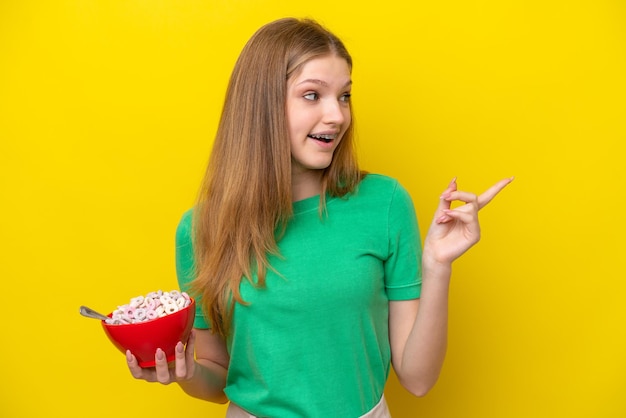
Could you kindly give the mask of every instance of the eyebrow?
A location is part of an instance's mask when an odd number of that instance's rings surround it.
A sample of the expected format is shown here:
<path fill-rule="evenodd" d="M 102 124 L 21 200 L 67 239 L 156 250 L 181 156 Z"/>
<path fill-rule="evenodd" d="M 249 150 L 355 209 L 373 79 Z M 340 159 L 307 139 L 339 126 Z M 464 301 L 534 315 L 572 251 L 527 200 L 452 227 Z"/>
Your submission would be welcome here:
<path fill-rule="evenodd" d="M 322 80 L 318 79 L 307 79 L 298 83 L 297 85 L 299 85 L 307 83 L 312 83 L 327 87 L 329 86 L 328 83 Z M 342 87 L 343 88 L 350 86 L 352 84 L 352 80 L 348 80 Z"/>

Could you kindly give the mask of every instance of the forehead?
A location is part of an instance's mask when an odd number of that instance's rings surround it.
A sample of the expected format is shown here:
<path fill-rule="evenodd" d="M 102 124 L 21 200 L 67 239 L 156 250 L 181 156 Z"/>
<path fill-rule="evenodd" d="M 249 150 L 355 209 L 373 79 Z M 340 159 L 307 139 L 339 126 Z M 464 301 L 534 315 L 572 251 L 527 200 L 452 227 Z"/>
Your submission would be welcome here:
<path fill-rule="evenodd" d="M 350 68 L 346 60 L 335 55 L 326 56 L 315 58 L 303 64 L 300 70 L 291 77 L 288 84 L 293 85 L 297 85 L 308 82 L 314 82 L 321 85 L 330 86 L 337 84 L 342 86 L 350 82 L 351 76 Z"/>

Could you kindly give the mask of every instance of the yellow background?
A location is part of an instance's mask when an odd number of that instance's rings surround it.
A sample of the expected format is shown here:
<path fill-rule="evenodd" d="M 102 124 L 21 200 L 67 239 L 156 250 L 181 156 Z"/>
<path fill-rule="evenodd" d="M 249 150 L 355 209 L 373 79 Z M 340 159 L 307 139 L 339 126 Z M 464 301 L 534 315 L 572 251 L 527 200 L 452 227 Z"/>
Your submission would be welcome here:
<path fill-rule="evenodd" d="M 483 240 L 456 264 L 451 294 L 450 349 L 439 383 L 426 398 L 413 398 L 391 377 L 387 392 L 394 418 L 425 417 L 626 417 L 626 357 L 623 260 L 625 231 L 623 210 L 626 73 L 626 24 L 624 3 L 619 0 L 568 0 L 413 2 L 223 0 L 219 1 L 153 0 L 0 0 L 0 275 L 3 285 L 1 335 L 0 417 L 111 417 L 162 416 L 221 417 L 225 408 L 188 398 L 178 388 L 135 381 L 128 375 L 123 356 L 108 342 L 98 322 L 78 316 L 80 304 L 104 311 L 150 290 L 175 288 L 173 236 L 180 214 L 192 204 L 217 123 L 227 79 L 243 43 L 262 24 L 284 15 L 315 17 L 343 38 L 355 59 L 353 94 L 362 168 L 397 177 L 412 192 L 424 234 L 440 193 L 454 175 L 463 189 L 480 191 L 502 177 L 516 175 L 516 181 L 482 212 Z"/>

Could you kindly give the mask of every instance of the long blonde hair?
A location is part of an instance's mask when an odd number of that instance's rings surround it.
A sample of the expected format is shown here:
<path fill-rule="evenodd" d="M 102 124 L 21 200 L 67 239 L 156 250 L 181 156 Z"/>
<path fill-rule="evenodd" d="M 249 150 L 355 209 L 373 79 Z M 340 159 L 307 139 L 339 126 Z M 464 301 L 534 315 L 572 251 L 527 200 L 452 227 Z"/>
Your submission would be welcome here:
<path fill-rule="evenodd" d="M 195 265 L 195 277 L 191 290 L 201 297 L 203 309 L 211 322 L 213 332 L 225 336 L 229 334 L 234 302 L 244 303 L 239 290 L 240 281 L 244 278 L 253 282 L 253 275 L 257 276 L 256 286 L 264 286 L 269 254 L 278 254 L 277 242 L 292 215 L 291 157 L 286 108 L 287 81 L 299 72 L 304 64 L 313 59 L 334 54 L 345 59 L 351 70 L 352 60 L 341 40 L 314 21 L 286 18 L 265 25 L 254 34 L 242 50 L 230 78 L 224 105 L 209 162 L 201 187 L 193 218 Z M 354 150 L 352 123 L 334 153 L 332 163 L 324 170 L 322 180 L 321 207 L 325 205 L 324 195 L 342 196 L 354 189 L 361 178 Z"/>

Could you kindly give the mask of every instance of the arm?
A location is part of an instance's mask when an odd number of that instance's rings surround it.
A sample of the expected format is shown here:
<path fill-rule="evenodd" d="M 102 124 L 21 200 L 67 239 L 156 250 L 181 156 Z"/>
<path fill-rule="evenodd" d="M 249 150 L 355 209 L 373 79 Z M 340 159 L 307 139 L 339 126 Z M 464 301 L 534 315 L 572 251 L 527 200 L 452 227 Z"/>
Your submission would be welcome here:
<path fill-rule="evenodd" d="M 512 179 L 504 179 L 478 197 L 469 193 L 457 191 L 456 180 L 452 181 L 442 196 L 434 218 L 425 240 L 422 262 L 422 292 L 420 300 L 398 301 L 391 301 L 389 309 L 389 324 L 393 367 L 402 385 L 410 392 L 418 396 L 424 396 L 436 383 L 444 361 L 447 344 L 448 310 L 448 299 L 452 262 L 464 253 L 480 239 L 480 231 L 478 220 L 478 211 L 493 199 Z M 460 200 L 466 203 L 452 211 L 449 204 L 455 200 Z"/>
<path fill-rule="evenodd" d="M 439 376 L 445 356 L 447 345 L 448 307 L 448 299 L 449 277 L 427 277 L 427 271 L 424 271 L 422 294 L 420 299 L 401 301 L 391 301 L 389 306 L 390 338 L 392 357 L 392 364 L 400 382 L 409 392 L 417 396 L 424 396 L 435 384 Z"/>
<path fill-rule="evenodd" d="M 193 329 L 186 347 L 180 341 L 176 348 L 176 359 L 173 367 L 169 367 L 163 351 L 159 350 L 155 353 L 156 366 L 152 368 L 140 368 L 133 354 L 127 351 L 127 358 L 128 366 L 133 377 L 151 382 L 158 382 L 165 384 L 176 382 L 188 395 L 201 399 L 218 403 L 226 403 L 227 399 L 223 391 L 225 386 L 228 367 L 229 357 L 223 338 L 207 329 Z"/>

